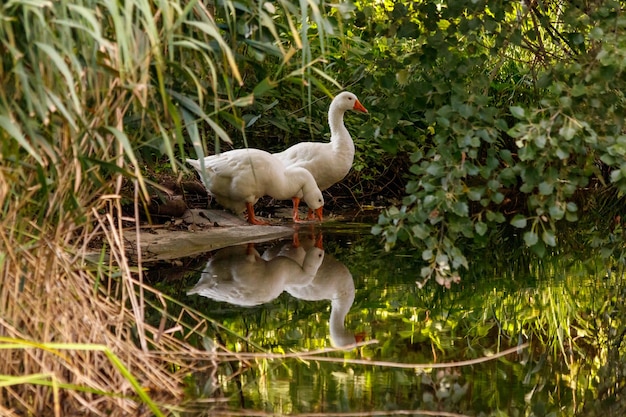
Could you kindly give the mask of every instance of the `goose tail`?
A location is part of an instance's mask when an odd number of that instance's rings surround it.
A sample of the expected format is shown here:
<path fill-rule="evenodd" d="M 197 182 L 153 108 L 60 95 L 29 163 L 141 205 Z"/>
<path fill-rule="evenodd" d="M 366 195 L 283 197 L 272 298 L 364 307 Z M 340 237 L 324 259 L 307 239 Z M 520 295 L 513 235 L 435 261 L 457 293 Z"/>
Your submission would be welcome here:
<path fill-rule="evenodd" d="M 190 159 L 186 159 L 186 162 L 194 168 L 199 171 L 201 170 L 200 160 Z"/>

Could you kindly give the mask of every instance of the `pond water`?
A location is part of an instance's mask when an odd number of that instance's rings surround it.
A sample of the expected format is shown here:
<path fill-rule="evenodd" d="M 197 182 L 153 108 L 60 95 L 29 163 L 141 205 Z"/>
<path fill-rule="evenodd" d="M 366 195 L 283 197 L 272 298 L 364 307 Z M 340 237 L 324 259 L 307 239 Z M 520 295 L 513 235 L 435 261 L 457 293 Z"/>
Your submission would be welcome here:
<path fill-rule="evenodd" d="M 626 364 L 622 340 L 626 333 L 622 260 L 605 254 L 555 254 L 540 260 L 503 244 L 496 248 L 474 250 L 469 271 L 463 271 L 460 282 L 437 283 L 434 279 L 424 282 L 419 273 L 425 262 L 411 248 L 400 248 L 388 253 L 383 251 L 378 238 L 370 234 L 371 224 L 331 223 L 318 227 L 301 226 L 292 238 L 227 248 L 183 262 L 174 269 L 154 269 L 149 277 L 162 290 L 207 318 L 207 323 L 194 342 L 208 350 L 238 352 L 239 358 L 230 357 L 189 378 L 189 415 L 415 415 L 522 416 L 625 415 Z M 494 359 L 497 353 L 513 348 L 511 353 Z M 454 364 L 473 360 L 484 361 L 460 366 Z"/>

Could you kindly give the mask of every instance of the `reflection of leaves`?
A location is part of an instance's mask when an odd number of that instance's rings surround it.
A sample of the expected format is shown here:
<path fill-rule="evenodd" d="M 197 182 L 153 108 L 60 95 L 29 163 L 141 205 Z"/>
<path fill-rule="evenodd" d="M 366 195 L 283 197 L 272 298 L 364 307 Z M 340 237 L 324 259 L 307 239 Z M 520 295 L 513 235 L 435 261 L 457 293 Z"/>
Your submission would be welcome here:
<path fill-rule="evenodd" d="M 538 241 L 538 235 L 533 231 L 529 231 L 524 233 L 524 240 L 526 243 L 526 245 L 530 247 L 535 245 Z"/>
<path fill-rule="evenodd" d="M 458 285 L 445 289 L 430 282 L 419 291 L 415 285 L 416 275 L 425 262 L 411 249 L 383 252 L 377 238 L 356 232 L 335 237 L 325 236 L 325 247 L 348 267 L 353 275 L 357 289 L 355 301 L 346 321 L 349 328 L 365 331 L 381 343 L 338 355 L 413 363 L 444 362 L 475 358 L 530 339 L 534 347 L 516 356 L 466 369 L 458 369 L 457 374 L 439 377 L 437 372 L 403 370 L 329 364 L 290 362 L 283 366 L 261 368 L 254 365 L 245 372 L 249 382 L 262 378 L 271 381 L 290 380 L 296 386 L 307 386 L 320 395 L 311 399 L 312 404 L 324 404 L 338 394 L 324 390 L 325 384 L 335 384 L 341 387 L 356 386 L 364 380 L 375 381 L 371 386 L 358 386 L 376 398 L 381 389 L 394 389 L 395 406 L 421 410 L 429 404 L 451 411 L 486 410 L 525 414 L 541 403 L 547 414 L 564 407 L 566 412 L 572 411 L 567 396 L 576 394 L 579 398 L 595 398 L 600 388 L 607 390 L 596 400 L 589 400 L 589 408 L 605 406 L 623 390 L 611 368 L 619 367 L 622 358 L 616 337 L 626 330 L 626 308 L 619 301 L 626 296 L 620 277 L 624 266 L 617 258 L 605 260 L 597 252 L 579 253 L 572 259 L 570 250 L 557 257 L 547 253 L 542 262 L 528 262 L 529 256 L 522 237 L 505 234 L 502 242 L 488 249 L 468 247 L 463 253 L 477 252 L 468 274 Z M 218 302 L 195 306 L 232 331 L 269 350 L 277 352 L 323 347 L 327 337 L 329 302 L 306 302 L 283 296 L 273 302 L 254 309 L 228 308 Z M 592 388 L 573 379 L 565 391 L 558 381 L 571 374 L 567 366 L 572 360 L 582 382 L 597 376 L 599 381 L 608 380 L 603 387 Z M 256 349 L 232 334 L 209 328 L 206 332 L 207 337 L 218 335 L 230 349 Z M 549 395 L 557 389 L 564 391 L 560 399 Z M 254 396 L 248 400 L 262 408 L 262 401 Z M 292 340 L 287 335 L 302 334 L 302 340 Z M 472 390 L 471 399 L 462 394 L 466 388 Z M 226 383 L 226 391 L 239 389 L 234 385 Z M 298 404 L 285 393 L 284 401 Z M 451 384 L 441 389 L 440 381 Z M 179 312 L 167 310 L 178 318 Z M 523 401 L 526 394 L 531 403 Z M 157 324 L 161 316 L 155 314 Z"/>

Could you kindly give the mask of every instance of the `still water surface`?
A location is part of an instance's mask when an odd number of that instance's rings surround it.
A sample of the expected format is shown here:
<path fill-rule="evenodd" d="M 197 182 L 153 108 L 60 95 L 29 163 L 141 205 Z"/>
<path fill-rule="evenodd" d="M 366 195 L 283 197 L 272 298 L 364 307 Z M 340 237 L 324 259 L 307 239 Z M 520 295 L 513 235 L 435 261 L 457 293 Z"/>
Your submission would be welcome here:
<path fill-rule="evenodd" d="M 335 348 L 318 356 L 335 360 L 319 362 L 310 358 L 272 359 L 249 359 L 221 364 L 217 371 L 193 375 L 190 391 L 199 414 L 288 415 L 318 413 L 336 415 L 418 415 L 421 410 L 429 415 L 510 416 L 623 415 L 621 392 L 624 386 L 623 319 L 623 286 L 621 262 L 611 259 L 587 259 L 569 254 L 541 260 L 505 250 L 475 251 L 470 271 L 463 271 L 460 283 L 424 281 L 419 272 L 425 264 L 413 250 L 400 248 L 390 254 L 381 250 L 378 238 L 370 235 L 368 224 L 332 224 L 316 229 L 302 228 L 293 238 L 228 248 L 207 254 L 194 265 L 187 265 L 186 279 L 169 289 L 177 298 L 220 324 L 206 329 L 206 337 L 197 343 L 210 350 L 223 346 L 234 352 L 300 353 Z M 521 348 L 501 358 L 467 366 L 423 367 L 482 358 L 516 346 Z M 385 366 L 381 362 L 423 365 L 411 368 Z M 337 349 L 357 342 L 365 342 L 360 347 Z"/>

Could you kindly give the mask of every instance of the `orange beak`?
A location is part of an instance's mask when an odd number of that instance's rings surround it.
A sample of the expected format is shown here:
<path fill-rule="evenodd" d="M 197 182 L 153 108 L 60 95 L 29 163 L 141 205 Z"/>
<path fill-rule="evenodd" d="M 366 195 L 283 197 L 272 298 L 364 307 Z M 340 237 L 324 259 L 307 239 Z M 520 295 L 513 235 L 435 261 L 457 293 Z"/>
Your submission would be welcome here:
<path fill-rule="evenodd" d="M 323 206 L 316 209 L 314 211 L 316 216 L 319 220 L 320 222 L 323 221 Z"/>
<path fill-rule="evenodd" d="M 356 111 L 359 111 L 364 113 L 368 113 L 367 109 L 362 105 L 358 99 L 355 102 L 353 109 Z"/>

